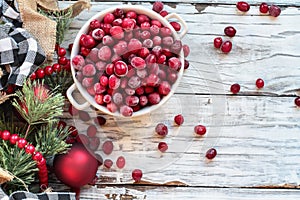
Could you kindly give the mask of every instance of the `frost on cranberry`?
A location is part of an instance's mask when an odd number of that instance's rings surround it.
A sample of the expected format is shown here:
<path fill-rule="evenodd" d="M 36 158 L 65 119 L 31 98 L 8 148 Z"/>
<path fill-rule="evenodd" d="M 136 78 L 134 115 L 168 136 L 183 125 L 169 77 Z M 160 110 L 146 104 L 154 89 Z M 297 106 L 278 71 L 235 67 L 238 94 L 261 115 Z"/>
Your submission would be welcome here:
<path fill-rule="evenodd" d="M 158 123 L 155 128 L 155 132 L 159 135 L 162 136 L 166 136 L 168 133 L 168 127 L 163 123 Z"/>
<path fill-rule="evenodd" d="M 163 10 L 164 6 L 162 2 L 158 1 L 154 2 L 152 9 L 154 11 L 158 13 L 159 13 Z"/>
<path fill-rule="evenodd" d="M 274 17 L 278 17 L 281 13 L 281 11 L 280 7 L 279 7 L 276 5 L 271 5 L 269 9 L 269 14 Z"/>

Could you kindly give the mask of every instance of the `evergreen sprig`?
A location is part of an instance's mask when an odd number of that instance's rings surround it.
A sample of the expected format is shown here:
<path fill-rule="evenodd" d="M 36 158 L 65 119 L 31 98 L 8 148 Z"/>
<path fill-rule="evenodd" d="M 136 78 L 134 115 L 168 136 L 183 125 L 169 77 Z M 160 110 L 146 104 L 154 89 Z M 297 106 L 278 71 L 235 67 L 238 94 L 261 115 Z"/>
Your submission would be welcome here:
<path fill-rule="evenodd" d="M 55 121 L 57 117 L 62 116 L 63 110 L 64 98 L 60 92 L 59 94 L 56 90 L 51 91 L 47 90 L 46 92 L 43 88 L 43 82 L 39 84 L 36 80 L 31 83 L 31 80 L 24 83 L 22 90 L 15 93 L 18 98 L 13 100 L 13 105 L 24 119 L 30 126 L 40 124 L 47 123 Z"/>
<path fill-rule="evenodd" d="M 64 95 L 69 87 L 73 84 L 72 73 L 66 70 L 62 70 L 61 72 L 54 74 L 50 76 L 45 76 L 45 84 L 47 84 L 50 88 L 51 90 L 55 88 L 57 88 L 57 91 L 63 94 Z"/>

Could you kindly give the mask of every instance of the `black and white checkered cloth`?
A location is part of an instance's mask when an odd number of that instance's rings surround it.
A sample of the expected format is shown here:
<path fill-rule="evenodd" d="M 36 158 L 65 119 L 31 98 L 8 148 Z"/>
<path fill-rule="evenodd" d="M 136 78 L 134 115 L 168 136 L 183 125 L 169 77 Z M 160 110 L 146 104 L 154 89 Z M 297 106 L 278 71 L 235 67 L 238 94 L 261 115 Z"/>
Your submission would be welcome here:
<path fill-rule="evenodd" d="M 25 29 L 21 28 L 22 22 L 18 11 L 12 0 L 0 0 L 0 15 L 1 19 L 0 24 L 0 70 L 2 70 L 3 74 L 0 78 L 0 91 L 4 88 L 9 84 L 14 84 L 19 86 L 23 85 L 26 78 L 30 75 L 44 62 L 46 58 L 45 53 L 34 37 L 28 32 Z"/>

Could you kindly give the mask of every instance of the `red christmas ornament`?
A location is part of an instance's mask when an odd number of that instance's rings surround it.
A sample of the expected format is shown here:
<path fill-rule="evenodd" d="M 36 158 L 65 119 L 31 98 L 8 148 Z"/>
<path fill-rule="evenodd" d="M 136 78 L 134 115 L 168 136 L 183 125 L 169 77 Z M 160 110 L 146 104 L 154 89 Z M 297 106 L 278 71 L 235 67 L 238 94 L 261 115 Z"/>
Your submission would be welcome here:
<path fill-rule="evenodd" d="M 87 150 L 83 145 L 78 143 L 74 143 L 71 148 L 67 154 L 62 154 L 55 157 L 53 165 L 54 167 L 54 172 L 57 178 L 63 183 L 69 186 L 74 189 L 78 189 L 83 186 L 91 182 L 95 177 L 98 167 L 98 162 L 95 155 Z"/>

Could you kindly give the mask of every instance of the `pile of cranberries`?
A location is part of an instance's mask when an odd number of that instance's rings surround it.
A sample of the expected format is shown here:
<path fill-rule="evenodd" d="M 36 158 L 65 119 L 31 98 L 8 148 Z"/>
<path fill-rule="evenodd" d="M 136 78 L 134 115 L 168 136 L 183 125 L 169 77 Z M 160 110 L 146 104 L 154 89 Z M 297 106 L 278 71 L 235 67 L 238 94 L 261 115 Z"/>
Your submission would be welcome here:
<path fill-rule="evenodd" d="M 185 60 L 183 64 L 179 54 L 183 51 L 186 58 L 189 54 L 190 50 L 187 45 L 183 45 L 181 41 L 173 37 L 173 30 L 163 25 L 159 20 L 150 18 L 144 14 L 139 14 L 132 10 L 127 11 L 117 8 L 112 13 L 108 13 L 101 19 L 94 19 L 90 22 L 87 34 L 82 34 L 78 42 L 80 47 L 79 53 L 72 58 L 72 65 L 76 71 L 76 77 L 81 84 L 94 99 L 97 104 L 104 106 L 112 113 L 119 112 L 124 116 L 132 116 L 133 113 L 145 107 L 159 104 L 162 99 L 170 93 L 172 86 L 177 80 L 180 71 L 182 67 L 187 68 L 189 62 Z M 153 4 L 153 11 L 160 13 L 163 11 L 163 3 L 157 2 Z M 175 31 L 180 31 L 181 27 L 179 23 L 175 22 L 170 22 Z M 164 15 L 168 12 L 164 12 L 160 15 Z"/>

